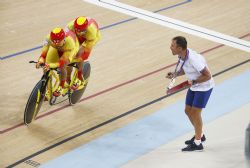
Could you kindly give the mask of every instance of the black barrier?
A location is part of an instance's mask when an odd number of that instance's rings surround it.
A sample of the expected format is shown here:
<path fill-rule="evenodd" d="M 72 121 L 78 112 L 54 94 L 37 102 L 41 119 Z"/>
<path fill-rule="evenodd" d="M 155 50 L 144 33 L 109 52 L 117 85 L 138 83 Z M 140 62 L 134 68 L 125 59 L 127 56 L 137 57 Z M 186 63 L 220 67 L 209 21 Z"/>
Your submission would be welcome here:
<path fill-rule="evenodd" d="M 246 129 L 245 145 L 245 154 L 247 161 L 248 166 L 250 167 L 250 123 L 249 123 L 247 128 Z"/>
<path fill-rule="evenodd" d="M 245 146 L 245 152 L 246 156 L 249 156 L 250 158 L 250 122 L 246 130 Z"/>

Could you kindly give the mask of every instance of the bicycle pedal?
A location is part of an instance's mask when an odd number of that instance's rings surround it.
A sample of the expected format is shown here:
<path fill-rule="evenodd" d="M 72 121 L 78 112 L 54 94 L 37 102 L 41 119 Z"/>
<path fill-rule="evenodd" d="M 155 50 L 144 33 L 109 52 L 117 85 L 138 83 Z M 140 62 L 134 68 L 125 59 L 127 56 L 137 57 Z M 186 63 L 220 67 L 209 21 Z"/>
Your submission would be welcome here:
<path fill-rule="evenodd" d="M 53 96 L 52 97 L 49 102 L 51 106 L 52 105 L 55 104 L 57 97 Z"/>

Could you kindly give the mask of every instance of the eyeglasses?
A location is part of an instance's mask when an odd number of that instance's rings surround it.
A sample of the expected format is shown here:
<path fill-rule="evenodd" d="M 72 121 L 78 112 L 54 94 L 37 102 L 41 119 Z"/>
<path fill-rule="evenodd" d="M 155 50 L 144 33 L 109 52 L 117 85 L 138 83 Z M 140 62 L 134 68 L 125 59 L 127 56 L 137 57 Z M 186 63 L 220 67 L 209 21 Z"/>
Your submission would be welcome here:
<path fill-rule="evenodd" d="M 60 42 L 64 40 L 52 40 L 53 43 L 56 44 L 60 43 Z"/>
<path fill-rule="evenodd" d="M 65 42 L 65 38 L 64 40 L 52 40 L 53 45 L 58 46 L 63 46 Z"/>
<path fill-rule="evenodd" d="M 86 29 L 83 30 L 79 29 L 75 29 L 77 34 L 79 35 L 83 35 L 86 34 Z"/>

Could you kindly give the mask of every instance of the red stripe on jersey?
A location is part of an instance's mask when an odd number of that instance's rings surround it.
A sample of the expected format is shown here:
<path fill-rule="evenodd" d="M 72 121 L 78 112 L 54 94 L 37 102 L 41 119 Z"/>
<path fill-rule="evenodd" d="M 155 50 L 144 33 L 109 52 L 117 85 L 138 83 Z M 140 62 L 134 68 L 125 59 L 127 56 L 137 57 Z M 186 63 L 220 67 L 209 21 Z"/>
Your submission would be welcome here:
<path fill-rule="evenodd" d="M 64 60 L 60 60 L 59 63 L 59 67 L 62 68 L 64 66 L 65 62 Z"/>
<path fill-rule="evenodd" d="M 99 30 L 99 27 L 95 20 L 91 18 L 87 18 L 88 22 L 88 26 L 92 24 L 96 27 L 97 30 Z"/>
<path fill-rule="evenodd" d="M 47 53 L 48 52 L 42 52 L 40 57 L 44 58 L 45 60 Z"/>
<path fill-rule="evenodd" d="M 69 31 L 66 32 L 66 37 L 72 37 L 75 42 L 76 42 L 77 37 L 76 36 L 74 32 L 69 30 Z"/>

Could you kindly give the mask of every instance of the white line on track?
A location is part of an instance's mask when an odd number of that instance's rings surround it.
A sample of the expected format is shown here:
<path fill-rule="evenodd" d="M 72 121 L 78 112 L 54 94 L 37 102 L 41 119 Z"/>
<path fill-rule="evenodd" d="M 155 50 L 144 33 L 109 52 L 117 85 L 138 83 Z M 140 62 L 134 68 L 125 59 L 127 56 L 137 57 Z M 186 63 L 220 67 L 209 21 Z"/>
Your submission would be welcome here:
<path fill-rule="evenodd" d="M 82 0 L 89 3 L 106 8 L 112 10 L 125 14 L 145 20 L 153 23 L 161 25 L 165 27 L 171 28 L 182 32 L 190 34 L 219 43 L 238 49 L 245 51 L 250 53 L 250 42 L 243 40 L 227 35 L 211 30 L 198 26 L 194 25 L 178 20 L 174 19 L 155 13 L 145 10 L 141 9 L 122 3 L 118 2 L 114 0 Z"/>

